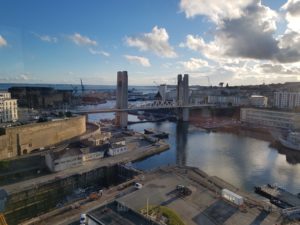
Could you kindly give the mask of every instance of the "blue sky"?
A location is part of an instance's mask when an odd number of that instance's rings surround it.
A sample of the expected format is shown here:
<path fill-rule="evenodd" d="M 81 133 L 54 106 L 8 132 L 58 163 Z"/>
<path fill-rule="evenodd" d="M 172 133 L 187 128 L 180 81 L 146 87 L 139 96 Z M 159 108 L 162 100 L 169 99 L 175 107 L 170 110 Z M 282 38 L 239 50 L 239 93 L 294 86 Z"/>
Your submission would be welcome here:
<path fill-rule="evenodd" d="M 107 1 L 51 0 L 40 1 L 36 0 L 17 1 L 13 0 L 6 1 L 0 0 L 0 82 L 55 83 L 79 83 L 80 79 L 89 84 L 115 84 L 117 70 L 127 70 L 129 74 L 129 82 L 133 85 L 153 85 L 153 82 L 175 84 L 176 74 L 189 72 L 192 84 L 207 85 L 207 75 L 215 85 L 222 81 L 232 84 L 246 84 L 251 83 L 295 81 L 299 79 L 300 71 L 299 67 L 300 55 L 299 27 L 295 24 L 299 22 L 298 0 L 280 1 L 269 1 L 246 0 L 241 3 L 237 0 L 227 3 L 217 0 L 111 0 Z M 251 21 L 250 31 L 246 30 L 244 25 Z M 287 44 L 293 42 L 295 50 Z M 248 41 L 249 33 L 254 35 Z"/>

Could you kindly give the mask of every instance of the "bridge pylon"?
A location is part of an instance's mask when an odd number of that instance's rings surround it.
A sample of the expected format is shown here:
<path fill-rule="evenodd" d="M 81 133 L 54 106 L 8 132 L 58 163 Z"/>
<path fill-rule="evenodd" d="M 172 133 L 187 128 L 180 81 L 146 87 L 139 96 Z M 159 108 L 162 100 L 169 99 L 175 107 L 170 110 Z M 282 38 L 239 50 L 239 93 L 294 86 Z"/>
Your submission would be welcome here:
<path fill-rule="evenodd" d="M 183 78 L 181 74 L 179 74 L 177 78 L 177 103 L 178 105 L 187 106 L 189 103 L 189 81 L 188 74 L 184 74 Z M 189 121 L 189 109 L 187 108 L 179 107 L 177 113 L 177 119 L 181 121 L 185 121 L 185 122 Z"/>
<path fill-rule="evenodd" d="M 119 71 L 117 74 L 117 81 L 116 100 L 116 108 L 119 109 L 127 109 L 128 107 L 128 76 L 127 71 Z M 123 128 L 127 127 L 128 123 L 128 115 L 127 111 L 120 111 L 116 112 L 116 119 L 115 117 L 116 122 L 116 126 L 122 127 Z"/>

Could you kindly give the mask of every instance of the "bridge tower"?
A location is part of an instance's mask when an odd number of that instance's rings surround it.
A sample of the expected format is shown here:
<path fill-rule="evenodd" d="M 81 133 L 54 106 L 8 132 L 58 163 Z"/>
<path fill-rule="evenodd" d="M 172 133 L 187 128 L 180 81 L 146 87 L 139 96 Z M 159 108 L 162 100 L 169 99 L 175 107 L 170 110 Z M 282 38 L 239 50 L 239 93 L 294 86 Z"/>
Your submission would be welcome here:
<path fill-rule="evenodd" d="M 127 71 L 121 71 L 117 72 L 117 82 L 116 101 L 116 108 L 119 109 L 127 109 L 128 107 L 128 76 Z M 126 127 L 127 127 L 128 121 L 128 113 L 125 111 L 119 111 L 121 112 L 116 112 L 116 125 L 123 128 Z"/>
<path fill-rule="evenodd" d="M 184 74 L 183 78 L 181 74 L 179 74 L 177 78 L 177 104 L 180 106 L 185 106 L 189 104 L 189 81 L 188 74 Z M 188 108 L 180 107 L 178 109 L 178 114 L 177 116 L 179 120 L 184 121 L 189 121 L 189 110 Z"/>

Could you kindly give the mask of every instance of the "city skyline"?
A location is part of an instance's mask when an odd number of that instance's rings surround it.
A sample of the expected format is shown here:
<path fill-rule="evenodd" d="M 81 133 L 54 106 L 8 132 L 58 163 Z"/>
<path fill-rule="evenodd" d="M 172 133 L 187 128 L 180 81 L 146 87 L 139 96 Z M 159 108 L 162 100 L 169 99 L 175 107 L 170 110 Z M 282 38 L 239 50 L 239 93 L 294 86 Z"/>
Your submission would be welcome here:
<path fill-rule="evenodd" d="M 131 0 L 122 2 L 114 0 L 108 2 L 91 1 L 87 4 L 79 1 L 48 1 L 40 2 L 32 0 L 26 2 L 8 1 L 1 1 L 0 16 L 0 83 L 68 83 L 79 84 L 81 77 L 85 84 L 112 85 L 116 83 L 115 73 L 119 70 L 127 70 L 130 74 L 128 82 L 132 85 L 153 85 L 153 81 L 160 83 L 176 84 L 176 75 L 180 73 L 189 73 L 191 85 L 208 85 L 207 76 L 214 86 L 221 82 L 237 85 L 286 82 L 287 81 L 300 81 L 300 1 L 296 0 L 257 1 L 253 0 L 222 2 L 215 0 L 202 0 L 143 1 Z"/>

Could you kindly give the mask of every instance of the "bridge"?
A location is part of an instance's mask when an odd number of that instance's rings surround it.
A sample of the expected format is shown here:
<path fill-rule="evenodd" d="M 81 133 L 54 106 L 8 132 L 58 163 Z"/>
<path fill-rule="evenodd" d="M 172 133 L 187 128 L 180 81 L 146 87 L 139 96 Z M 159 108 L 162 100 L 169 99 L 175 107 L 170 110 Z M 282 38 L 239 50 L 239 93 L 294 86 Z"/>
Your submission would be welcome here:
<path fill-rule="evenodd" d="M 195 105 L 189 103 L 189 81 L 188 74 L 184 74 L 183 77 L 180 73 L 177 77 L 177 96 L 176 101 L 165 101 L 165 99 L 161 99 L 153 102 L 134 106 L 128 105 L 128 76 L 127 71 L 118 71 L 117 74 L 116 108 L 101 109 L 83 110 L 71 110 L 72 113 L 85 114 L 101 113 L 112 112 L 116 112 L 116 125 L 122 127 L 127 127 L 128 121 L 128 111 L 139 110 L 168 109 L 177 109 L 177 119 L 184 121 L 189 121 L 189 108 L 197 108 L 210 107 L 215 105 L 209 104 L 201 104 Z"/>
<path fill-rule="evenodd" d="M 118 112 L 139 111 L 149 110 L 158 109 L 174 109 L 185 108 L 189 109 L 194 108 L 198 108 L 213 107 L 216 105 L 212 104 L 196 104 L 184 105 L 180 105 L 175 102 L 169 102 L 156 101 L 148 103 L 137 105 L 129 105 L 128 108 L 118 109 L 120 108 L 116 108 L 96 109 L 92 109 L 84 110 L 86 109 L 75 110 L 71 110 L 72 113 L 77 114 L 90 114 L 101 113 Z"/>

